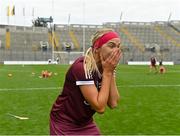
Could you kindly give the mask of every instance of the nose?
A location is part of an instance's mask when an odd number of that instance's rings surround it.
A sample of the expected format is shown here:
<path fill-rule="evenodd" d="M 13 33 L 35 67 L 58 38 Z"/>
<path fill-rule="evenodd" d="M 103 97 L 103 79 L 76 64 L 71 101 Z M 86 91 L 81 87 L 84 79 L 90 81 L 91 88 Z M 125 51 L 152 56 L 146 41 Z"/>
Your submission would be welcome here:
<path fill-rule="evenodd" d="M 118 47 L 117 47 L 113 49 L 115 50 L 113 51 L 117 52 L 121 52 L 120 48 Z"/>

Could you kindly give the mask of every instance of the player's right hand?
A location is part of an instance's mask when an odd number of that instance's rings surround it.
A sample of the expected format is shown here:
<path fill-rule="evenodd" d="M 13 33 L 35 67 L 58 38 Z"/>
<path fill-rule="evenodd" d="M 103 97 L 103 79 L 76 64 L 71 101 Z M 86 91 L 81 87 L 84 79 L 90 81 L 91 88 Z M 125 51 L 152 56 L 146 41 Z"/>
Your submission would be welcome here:
<path fill-rule="evenodd" d="M 110 57 L 106 57 L 108 58 L 104 60 L 102 54 L 100 54 L 101 62 L 103 70 L 103 72 L 112 73 L 113 73 L 113 72 L 120 60 L 121 56 L 121 51 L 117 48 L 118 49 L 114 49 L 109 56 Z"/>

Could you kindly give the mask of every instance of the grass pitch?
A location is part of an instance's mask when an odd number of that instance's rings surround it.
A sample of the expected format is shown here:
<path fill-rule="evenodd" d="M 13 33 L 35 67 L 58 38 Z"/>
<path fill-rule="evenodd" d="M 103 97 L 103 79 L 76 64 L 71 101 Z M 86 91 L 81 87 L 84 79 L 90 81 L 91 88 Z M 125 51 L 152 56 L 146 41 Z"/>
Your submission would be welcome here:
<path fill-rule="evenodd" d="M 121 97 L 121 99 L 117 108 L 113 110 L 107 108 L 105 114 L 101 115 L 95 114 L 95 120 L 103 134 L 114 135 L 114 134 L 123 135 L 141 134 L 145 135 L 150 134 L 155 135 L 160 135 L 164 134 L 169 135 L 175 134 L 180 135 L 180 65 L 172 66 L 166 66 L 167 70 L 166 74 L 159 74 L 149 73 L 149 66 L 136 66 L 120 65 L 117 70 L 117 83 Z M 0 135 L 9 135 L 7 134 L 16 135 L 20 134 L 22 135 L 31 134 L 35 135 L 42 134 L 49 134 L 49 113 L 52 105 L 58 95 L 60 94 L 66 72 L 69 66 L 63 65 L 48 65 L 26 66 L 16 65 L 10 66 L 4 65 L 0 65 Z M 39 77 L 42 70 L 48 70 L 58 74 L 50 78 L 44 79 Z M 13 114 L 15 115 L 29 117 L 29 120 L 20 120 L 8 115 Z"/>

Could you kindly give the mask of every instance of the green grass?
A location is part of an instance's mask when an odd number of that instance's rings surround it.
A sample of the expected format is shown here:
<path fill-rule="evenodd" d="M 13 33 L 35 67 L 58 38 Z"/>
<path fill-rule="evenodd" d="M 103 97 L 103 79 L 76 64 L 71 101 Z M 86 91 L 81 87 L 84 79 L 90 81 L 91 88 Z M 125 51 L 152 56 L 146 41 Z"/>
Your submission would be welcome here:
<path fill-rule="evenodd" d="M 148 66 L 135 66 L 119 65 L 117 72 L 117 83 L 121 97 L 120 103 L 116 109 L 110 110 L 108 107 L 103 115 L 95 114 L 95 120 L 103 134 L 118 134 L 120 135 L 139 134 L 148 135 L 146 134 L 160 135 L 164 134 L 169 135 L 175 134 L 180 136 L 180 65 L 166 67 L 168 72 L 162 75 L 160 74 L 149 73 L 149 69 Z M 23 135 L 32 134 L 36 135 L 41 134 L 49 134 L 49 113 L 53 103 L 60 92 L 63 85 L 64 77 L 68 66 L 52 65 L 24 66 L 18 65 L 9 66 L 0 65 L 0 134 L 3 135 L 12 134 L 10 135 L 19 134 Z M 39 78 L 40 72 L 46 69 L 59 74 L 47 79 Z M 16 115 L 29 117 L 29 120 L 19 120 L 8 115 L 8 113 L 14 114 Z M 11 77 L 7 76 L 10 72 L 13 76 Z M 32 72 L 36 73 L 33 77 Z M 30 88 L 34 88 L 36 90 L 31 90 Z M 159 85 L 167 85 L 165 86 L 157 86 Z M 154 85 L 152 86 L 146 86 L 148 85 Z M 53 89 L 49 88 L 53 87 Z"/>

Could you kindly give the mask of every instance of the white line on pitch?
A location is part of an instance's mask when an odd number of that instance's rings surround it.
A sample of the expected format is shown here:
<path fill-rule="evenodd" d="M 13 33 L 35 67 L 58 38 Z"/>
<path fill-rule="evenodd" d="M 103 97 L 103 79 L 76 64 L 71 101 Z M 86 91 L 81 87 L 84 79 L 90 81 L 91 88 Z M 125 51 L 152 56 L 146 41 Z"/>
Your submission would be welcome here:
<path fill-rule="evenodd" d="M 178 85 L 179 84 L 175 85 L 160 85 L 162 84 L 157 85 L 153 84 L 155 85 L 122 85 L 117 87 L 125 87 L 123 88 L 130 87 L 180 87 L 180 84 Z"/>
<path fill-rule="evenodd" d="M 61 87 L 41 87 L 43 88 L 40 87 L 38 88 L 1 88 L 0 91 L 23 91 L 38 90 L 57 90 L 63 88 Z M 180 84 L 174 85 L 163 85 L 159 84 L 161 85 L 157 85 L 153 84 L 155 85 L 121 85 L 116 87 L 118 87 L 129 88 L 127 87 L 132 88 L 130 87 L 134 88 L 133 87 L 135 88 L 138 87 L 180 87 Z"/>
<path fill-rule="evenodd" d="M 60 87 L 48 87 L 44 88 L 38 87 L 40 88 L 1 88 L 0 91 L 23 91 L 36 90 L 56 90 L 62 88 Z"/>

